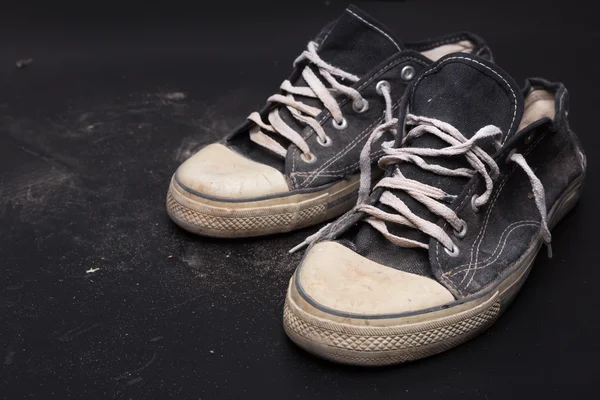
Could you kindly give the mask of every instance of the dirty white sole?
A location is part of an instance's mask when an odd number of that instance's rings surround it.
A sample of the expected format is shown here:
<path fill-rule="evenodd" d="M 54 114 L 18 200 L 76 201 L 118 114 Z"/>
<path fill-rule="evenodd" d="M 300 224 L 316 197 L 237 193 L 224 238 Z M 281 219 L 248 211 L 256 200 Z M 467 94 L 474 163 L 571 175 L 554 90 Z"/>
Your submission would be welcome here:
<path fill-rule="evenodd" d="M 317 308 L 307 302 L 297 291 L 294 277 L 291 279 L 284 308 L 283 320 L 285 332 L 299 346 L 320 357 L 341 363 L 365 366 L 376 366 L 394 364 L 414 360 L 436 354 L 456 346 L 478 335 L 494 323 L 520 289 L 527 277 L 542 245 L 541 239 L 535 242 L 510 271 L 506 271 L 505 275 L 499 284 L 472 298 L 449 304 L 427 312 L 407 314 L 396 318 L 378 319 L 364 319 L 344 317 L 331 314 Z M 549 213 L 549 223 L 552 228 L 573 208 L 581 194 L 583 179 L 581 176 L 560 198 Z"/>
<path fill-rule="evenodd" d="M 172 177 L 166 200 L 167 211 L 172 220 L 183 228 L 193 233 L 207 236 L 229 238 L 258 236 L 286 232 L 313 225 L 337 217 L 351 208 L 356 202 L 360 176 L 356 174 L 333 185 L 312 192 L 283 194 L 282 196 L 250 201 L 231 201 L 210 199 L 197 196 L 185 190 Z"/>

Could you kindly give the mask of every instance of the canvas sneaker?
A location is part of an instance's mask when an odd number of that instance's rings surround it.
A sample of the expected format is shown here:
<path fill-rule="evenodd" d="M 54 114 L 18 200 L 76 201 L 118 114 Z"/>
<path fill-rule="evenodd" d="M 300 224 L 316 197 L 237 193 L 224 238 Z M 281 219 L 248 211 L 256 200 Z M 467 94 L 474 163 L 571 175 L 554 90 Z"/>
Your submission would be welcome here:
<path fill-rule="evenodd" d="M 379 165 L 387 172 L 369 192 L 369 163 L 363 163 L 364 182 L 357 206 L 308 240 L 310 246 L 290 282 L 284 310 L 284 327 L 289 337 L 300 346 L 317 355 L 344 363 L 363 365 L 385 365 L 422 358 L 456 346 L 477 335 L 493 324 L 522 286 L 540 249 L 546 244 L 550 254 L 551 230 L 576 203 L 581 194 L 586 168 L 586 158 L 578 139 L 568 125 L 568 93 L 563 85 L 536 78 L 528 79 L 523 92 L 503 70 L 481 58 L 467 53 L 446 56 L 427 68 L 409 89 L 400 107 L 399 125 L 403 130 L 394 143 L 384 143 Z M 381 132 L 374 132 L 368 144 Z"/>
<path fill-rule="evenodd" d="M 199 234 L 217 237 L 238 237 L 255 236 L 288 231 L 315 224 L 342 214 L 355 204 L 359 182 L 359 154 L 372 130 L 385 122 L 386 105 L 391 104 L 392 113 L 396 113 L 402 95 L 408 84 L 417 79 L 423 69 L 444 55 L 457 52 L 472 53 L 490 59 L 490 50 L 483 40 L 471 33 L 459 33 L 436 39 L 404 45 L 384 26 L 355 7 L 349 7 L 337 20 L 327 25 L 295 61 L 293 74 L 281 84 L 280 92 L 270 97 L 264 109 L 250 115 L 242 126 L 221 141 L 204 147 L 180 166 L 171 179 L 166 204 L 170 217 L 184 229 Z M 374 161 L 384 153 L 374 145 L 371 157 Z M 386 132 L 381 141 L 390 139 L 392 132 Z"/>

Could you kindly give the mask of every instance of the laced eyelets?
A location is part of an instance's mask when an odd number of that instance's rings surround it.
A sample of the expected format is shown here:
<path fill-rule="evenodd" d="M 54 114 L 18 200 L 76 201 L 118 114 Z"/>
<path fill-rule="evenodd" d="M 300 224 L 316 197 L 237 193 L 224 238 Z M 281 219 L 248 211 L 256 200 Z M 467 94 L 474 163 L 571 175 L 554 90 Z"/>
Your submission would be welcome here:
<path fill-rule="evenodd" d="M 383 96 L 383 93 L 382 89 L 385 88 L 389 94 L 390 90 L 390 85 L 388 81 L 382 80 L 383 81 L 379 81 L 376 85 L 376 91 L 379 95 Z"/>
<path fill-rule="evenodd" d="M 323 140 L 319 137 L 317 137 L 317 141 L 321 146 L 326 147 L 330 147 L 333 142 L 333 141 L 329 136 L 325 136 L 325 139 Z"/>
<path fill-rule="evenodd" d="M 444 246 L 444 251 L 451 257 L 457 257 L 460 253 L 460 251 L 458 247 L 453 243 L 452 249 L 448 249 L 445 247 Z"/>
<path fill-rule="evenodd" d="M 454 236 L 459 239 L 463 239 L 466 235 L 468 230 L 467 223 L 464 221 L 463 221 L 461 229 L 459 231 L 455 230 L 454 231 Z"/>
<path fill-rule="evenodd" d="M 415 71 L 416 72 L 414 67 L 410 65 L 404 66 L 401 72 L 401 78 L 406 81 L 409 81 L 413 79 L 415 75 Z"/>
<path fill-rule="evenodd" d="M 317 159 L 317 157 L 312 153 L 302 153 L 300 157 L 303 161 L 310 164 L 310 163 L 314 163 Z"/>
<path fill-rule="evenodd" d="M 477 195 L 473 195 L 471 199 L 471 207 L 474 212 L 479 212 L 479 208 L 475 203 L 478 198 Z"/>
<path fill-rule="evenodd" d="M 348 125 L 347 120 L 344 118 L 343 117 L 341 123 L 339 123 L 333 119 L 332 118 L 332 123 L 333 127 L 339 130 L 341 130 L 345 129 Z"/>
<path fill-rule="evenodd" d="M 369 103 L 366 99 L 362 99 L 360 106 L 358 106 L 354 103 L 352 104 L 353 110 L 357 113 L 363 113 L 369 109 Z"/>

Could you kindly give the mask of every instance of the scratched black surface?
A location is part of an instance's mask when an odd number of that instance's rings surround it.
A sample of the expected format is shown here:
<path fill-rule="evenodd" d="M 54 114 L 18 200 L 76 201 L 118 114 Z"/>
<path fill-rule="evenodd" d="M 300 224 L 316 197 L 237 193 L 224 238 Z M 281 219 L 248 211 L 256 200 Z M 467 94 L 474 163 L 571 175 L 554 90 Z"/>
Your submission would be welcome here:
<path fill-rule="evenodd" d="M 516 303 L 493 328 L 480 337 L 450 352 L 404 366 L 371 370 L 338 366 L 308 356 L 287 341 L 280 324 L 285 285 L 301 255 L 288 256 L 285 251 L 316 229 L 255 240 L 222 241 L 191 237 L 170 223 L 163 206 L 168 179 L 178 164 L 200 146 L 220 137 L 263 103 L 289 73 L 292 61 L 324 23 L 338 15 L 346 4 L 336 2 L 256 3 L 235 7 L 226 2 L 196 14 L 175 6 L 77 8 L 64 13 L 54 5 L 31 10 L 4 9 L 0 31 L 0 396 L 7 398 L 234 398 L 262 396 L 266 398 L 522 398 L 528 396 L 590 398 L 597 376 L 599 300 L 595 289 L 600 273 L 593 251 L 596 239 L 598 191 L 597 82 L 592 79 L 599 31 L 590 14 L 573 2 L 557 5 L 470 2 L 423 1 L 358 3 L 408 41 L 470 28 L 485 37 L 495 50 L 497 61 L 522 82 L 526 76 L 539 75 L 565 82 L 572 95 L 572 124 L 587 148 L 589 160 L 588 184 L 581 205 L 554 231 L 554 260 L 542 255 Z M 15 67 L 16 60 L 32 57 L 33 63 L 22 70 Z M 172 92 L 185 92 L 185 100 L 168 99 Z"/>

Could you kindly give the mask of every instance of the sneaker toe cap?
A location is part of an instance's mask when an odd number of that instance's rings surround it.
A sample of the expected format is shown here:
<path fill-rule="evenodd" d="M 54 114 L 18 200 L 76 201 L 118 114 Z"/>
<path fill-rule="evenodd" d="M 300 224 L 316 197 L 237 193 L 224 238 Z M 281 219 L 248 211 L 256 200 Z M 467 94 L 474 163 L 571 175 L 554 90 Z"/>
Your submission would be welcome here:
<path fill-rule="evenodd" d="M 228 199 L 241 199 L 261 197 L 290 191 L 284 175 L 274 168 L 248 159 L 222 144 L 216 143 L 208 145 L 184 162 L 178 169 L 176 173 L 176 179 L 179 185 L 189 192 L 195 194 Z"/>
<path fill-rule="evenodd" d="M 453 301 L 454 297 L 444 286 L 430 278 L 402 271 L 374 262 L 335 242 L 327 241 L 318 243 L 309 250 L 296 274 L 296 281 L 301 290 L 301 295 L 322 311 L 333 312 L 343 315 L 393 315 L 414 312 L 446 304 Z"/>

